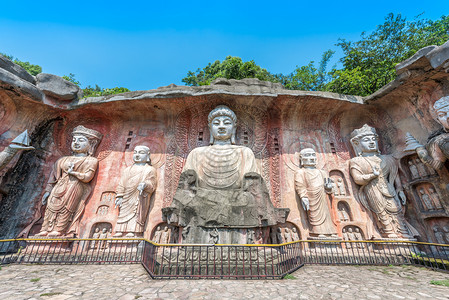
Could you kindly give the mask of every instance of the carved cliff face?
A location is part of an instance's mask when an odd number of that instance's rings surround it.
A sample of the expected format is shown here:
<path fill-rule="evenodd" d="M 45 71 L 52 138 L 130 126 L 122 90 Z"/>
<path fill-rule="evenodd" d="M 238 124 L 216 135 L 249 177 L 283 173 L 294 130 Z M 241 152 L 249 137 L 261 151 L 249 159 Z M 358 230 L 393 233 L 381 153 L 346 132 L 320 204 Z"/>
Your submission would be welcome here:
<path fill-rule="evenodd" d="M 88 138 L 82 135 L 74 135 L 73 137 L 71 146 L 72 150 L 75 154 L 82 153 L 88 153 L 89 147 L 90 147 Z"/>
<path fill-rule="evenodd" d="M 437 115 L 437 120 L 447 131 L 449 128 L 449 106 L 446 106 L 439 109 L 438 108 Z"/>
<path fill-rule="evenodd" d="M 230 117 L 226 116 L 218 116 L 213 119 L 209 126 L 210 126 L 211 133 L 214 138 L 214 143 L 226 142 L 230 141 L 235 129 L 235 125 L 233 121 Z"/>
<path fill-rule="evenodd" d="M 145 163 L 149 161 L 150 157 L 150 153 L 147 147 L 137 146 L 136 146 L 134 150 L 133 159 L 134 162 L 137 163 Z"/>
<path fill-rule="evenodd" d="M 368 153 L 377 153 L 378 151 L 378 137 L 374 135 L 364 135 L 360 140 L 360 147 L 363 154 Z"/>

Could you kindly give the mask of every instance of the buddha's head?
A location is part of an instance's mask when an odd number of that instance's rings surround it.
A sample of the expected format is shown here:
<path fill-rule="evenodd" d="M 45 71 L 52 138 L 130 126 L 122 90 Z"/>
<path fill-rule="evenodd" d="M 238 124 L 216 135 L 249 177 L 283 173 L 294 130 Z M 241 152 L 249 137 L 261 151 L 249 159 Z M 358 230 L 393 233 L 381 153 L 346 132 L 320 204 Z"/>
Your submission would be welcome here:
<path fill-rule="evenodd" d="M 442 125 L 446 130 L 449 130 L 449 96 L 445 96 L 436 101 L 433 106 L 434 109 L 436 114 L 436 121 Z"/>
<path fill-rule="evenodd" d="M 301 167 L 311 168 L 315 168 L 317 163 L 317 159 L 316 152 L 311 148 L 308 148 L 301 150 L 299 154 L 300 158 L 300 163 Z"/>
<path fill-rule="evenodd" d="M 208 123 L 210 131 L 210 144 L 212 145 L 216 143 L 226 143 L 235 144 L 235 138 L 236 130 L 237 118 L 234 112 L 225 105 L 219 105 L 210 112 L 208 116 Z"/>
<path fill-rule="evenodd" d="M 147 146 L 139 145 L 134 148 L 133 159 L 134 163 L 146 163 L 151 164 L 150 154 L 150 150 Z"/>
<path fill-rule="evenodd" d="M 376 132 L 375 128 L 369 126 L 369 125 L 365 124 L 362 128 L 354 130 L 351 134 L 351 138 L 350 140 L 356 154 L 356 155 L 361 156 L 373 154 L 379 154 L 378 140 L 378 136 Z"/>
<path fill-rule="evenodd" d="M 74 154 L 86 154 L 90 156 L 94 154 L 97 146 L 102 138 L 102 134 L 96 130 L 90 129 L 80 125 L 74 128 L 72 132 L 72 140 L 71 149 Z"/>

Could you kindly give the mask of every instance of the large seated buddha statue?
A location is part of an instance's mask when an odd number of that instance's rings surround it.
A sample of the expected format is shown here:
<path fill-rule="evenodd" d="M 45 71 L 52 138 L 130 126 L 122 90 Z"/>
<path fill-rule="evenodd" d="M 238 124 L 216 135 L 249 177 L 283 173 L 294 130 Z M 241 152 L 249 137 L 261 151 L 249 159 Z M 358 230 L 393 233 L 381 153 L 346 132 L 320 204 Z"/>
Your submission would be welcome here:
<path fill-rule="evenodd" d="M 235 145 L 235 138 L 237 119 L 236 114 L 226 106 L 220 105 L 209 113 L 208 120 L 210 131 L 210 145 L 196 148 L 189 153 L 171 206 L 163 209 L 163 213 L 168 222 L 183 227 L 183 243 L 209 243 L 213 234 L 219 233 L 218 243 L 244 243 L 248 229 L 270 226 L 285 222 L 289 210 L 274 207 L 270 199 L 266 185 L 259 173 L 254 154 L 250 148 L 243 146 Z"/>

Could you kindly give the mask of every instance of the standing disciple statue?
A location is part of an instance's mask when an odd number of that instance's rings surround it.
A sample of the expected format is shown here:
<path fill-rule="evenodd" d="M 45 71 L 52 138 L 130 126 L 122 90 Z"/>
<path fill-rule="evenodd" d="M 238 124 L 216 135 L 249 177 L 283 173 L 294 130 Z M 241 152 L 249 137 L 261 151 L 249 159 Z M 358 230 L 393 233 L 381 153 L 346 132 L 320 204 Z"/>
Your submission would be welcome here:
<path fill-rule="evenodd" d="M 185 236 L 184 243 L 208 243 L 210 232 L 216 228 L 220 229 L 220 243 L 242 243 L 241 229 L 253 230 L 259 227 L 266 227 L 285 222 L 289 210 L 274 207 L 270 199 L 267 187 L 259 173 L 254 153 L 251 149 L 245 146 L 235 145 L 236 140 L 237 116 L 231 109 L 223 105 L 219 105 L 208 114 L 208 122 L 210 133 L 210 145 L 193 149 L 188 155 L 181 175 L 179 184 L 170 207 L 163 208 L 163 213 L 168 222 L 189 229 Z"/>
<path fill-rule="evenodd" d="M 150 204 L 150 198 L 156 188 L 157 180 L 157 176 L 156 169 L 151 166 L 150 155 L 150 149 L 145 146 L 136 146 L 134 150 L 133 159 L 134 163 L 125 169 L 121 177 L 120 182 L 115 193 L 117 194 L 115 203 L 120 209 L 114 237 L 120 237 L 124 235 L 127 237 L 142 236 L 144 231 L 146 220 L 149 212 Z"/>
<path fill-rule="evenodd" d="M 351 143 L 355 152 L 358 156 L 351 159 L 349 163 L 350 173 L 356 184 L 360 186 L 358 193 L 358 198 L 362 205 L 373 213 L 375 217 L 378 229 L 382 237 L 389 238 L 411 238 L 420 234 L 404 219 L 402 205 L 406 204 L 406 199 L 398 174 L 398 167 L 394 158 L 390 156 L 380 154 L 378 146 L 378 136 L 375 129 L 365 124 L 362 128 L 354 130 L 351 135 Z M 367 232 L 369 237 L 373 237 L 374 233 L 371 229 Z"/>
<path fill-rule="evenodd" d="M 98 166 L 98 162 L 97 158 L 93 157 L 97 146 L 103 136 L 99 132 L 81 126 L 77 126 L 72 133 L 73 138 L 71 143 L 72 155 L 60 158 L 54 165 L 51 175 L 42 198 L 42 204 L 47 206 L 45 211 L 44 220 L 41 231 L 37 236 L 44 236 L 55 237 L 70 234 L 79 235 L 79 221 L 84 211 L 85 203 L 91 192 L 90 182 L 94 176 Z"/>
<path fill-rule="evenodd" d="M 307 212 L 309 221 L 311 227 L 309 235 L 321 238 L 328 236 L 337 237 L 337 231 L 332 221 L 327 198 L 327 194 L 332 193 L 333 186 L 331 180 L 324 171 L 316 169 L 317 160 L 315 151 L 309 147 L 300 151 L 300 162 L 301 168 L 295 173 L 295 189 L 301 200 L 302 205 L 305 211 Z"/>

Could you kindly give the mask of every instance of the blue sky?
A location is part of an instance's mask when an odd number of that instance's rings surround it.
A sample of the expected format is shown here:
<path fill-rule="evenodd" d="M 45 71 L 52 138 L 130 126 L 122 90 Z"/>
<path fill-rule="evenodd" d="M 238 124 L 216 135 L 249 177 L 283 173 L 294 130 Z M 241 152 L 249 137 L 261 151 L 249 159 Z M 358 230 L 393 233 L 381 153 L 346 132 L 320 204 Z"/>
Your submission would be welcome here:
<path fill-rule="evenodd" d="M 102 87 L 122 86 L 134 90 L 147 90 L 174 83 L 182 86 L 181 80 L 187 73 L 216 60 L 223 60 L 227 55 L 238 56 L 245 60 L 252 60 L 273 73 L 290 73 L 299 65 L 304 65 L 313 60 L 318 61 L 325 49 L 337 50 L 336 59 L 340 53 L 335 45 L 339 37 L 356 41 L 362 31 L 370 31 L 383 22 L 385 16 L 390 12 L 399 13 L 411 20 L 421 12 L 425 18 L 437 19 L 449 12 L 449 0 L 419 1 L 222 1 L 44 1 L 2 1 L 0 8 L 0 51 L 42 66 L 44 72 L 62 76 L 73 72 L 83 86 L 98 84 Z"/>

